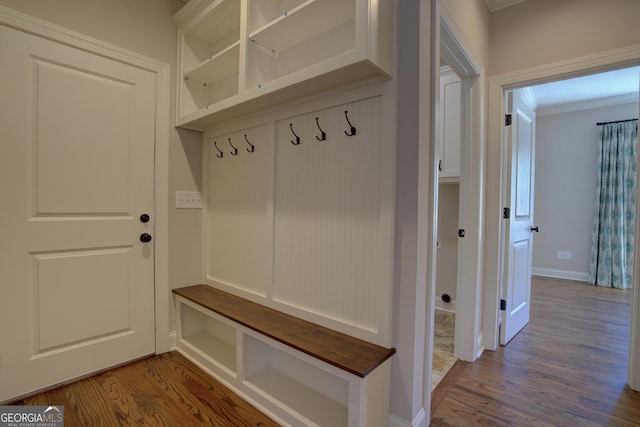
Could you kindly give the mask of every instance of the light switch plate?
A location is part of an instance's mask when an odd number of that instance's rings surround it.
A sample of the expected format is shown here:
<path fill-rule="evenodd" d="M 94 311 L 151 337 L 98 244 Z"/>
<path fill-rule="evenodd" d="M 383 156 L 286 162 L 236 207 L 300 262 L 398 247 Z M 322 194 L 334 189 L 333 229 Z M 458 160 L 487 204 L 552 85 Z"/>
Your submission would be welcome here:
<path fill-rule="evenodd" d="M 202 208 L 202 198 L 200 192 L 176 191 L 175 207 L 179 209 L 195 209 Z"/>

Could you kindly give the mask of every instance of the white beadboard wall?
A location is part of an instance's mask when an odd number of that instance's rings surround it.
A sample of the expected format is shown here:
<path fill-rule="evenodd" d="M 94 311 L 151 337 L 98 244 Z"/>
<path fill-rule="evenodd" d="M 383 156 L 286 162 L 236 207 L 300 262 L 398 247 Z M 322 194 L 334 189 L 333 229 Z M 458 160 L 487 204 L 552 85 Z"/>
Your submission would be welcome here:
<path fill-rule="evenodd" d="M 380 98 L 368 100 L 281 120 L 277 124 L 277 157 L 275 219 L 275 280 L 274 297 L 277 301 L 373 331 L 377 330 L 377 293 L 369 291 L 378 287 L 377 265 L 378 260 L 380 217 L 380 187 L 377 183 L 380 160 Z M 355 136 L 346 136 L 345 110 L 357 130 Z M 297 146 L 291 144 L 290 123 L 298 135 L 304 135 L 304 142 Z M 327 141 L 317 141 L 316 136 L 319 132 L 314 117 L 327 132 Z"/>
<path fill-rule="evenodd" d="M 341 94 L 238 123 L 233 131 L 207 134 L 206 166 L 208 170 L 207 199 L 206 277 L 209 284 L 285 312 L 382 345 L 389 344 L 392 269 L 395 148 L 392 137 L 392 122 L 384 119 L 386 109 L 383 94 L 369 89 L 347 95 Z M 344 112 L 357 130 L 354 136 L 345 135 L 350 130 Z M 255 153 L 248 153 L 244 133 L 255 147 Z M 228 138 L 239 150 L 237 156 L 232 156 Z M 295 139 L 290 127 L 301 139 L 299 145 L 291 144 Z M 225 153 L 218 159 L 213 142 Z M 316 140 L 322 135 L 317 123 L 326 133 L 326 141 Z"/>
<path fill-rule="evenodd" d="M 271 285 L 271 263 L 269 258 L 271 234 L 271 216 L 268 209 L 268 202 L 272 197 L 272 186 L 270 181 L 273 147 L 272 139 L 269 132 L 270 126 L 265 124 L 259 126 L 211 138 L 208 142 L 208 166 L 207 233 L 206 261 L 207 276 L 223 284 L 265 297 Z M 254 152 L 247 152 L 251 147 L 245 140 L 245 135 L 254 148 Z M 231 143 L 238 150 L 235 156 Z M 216 144 L 222 155 L 216 148 Z"/>

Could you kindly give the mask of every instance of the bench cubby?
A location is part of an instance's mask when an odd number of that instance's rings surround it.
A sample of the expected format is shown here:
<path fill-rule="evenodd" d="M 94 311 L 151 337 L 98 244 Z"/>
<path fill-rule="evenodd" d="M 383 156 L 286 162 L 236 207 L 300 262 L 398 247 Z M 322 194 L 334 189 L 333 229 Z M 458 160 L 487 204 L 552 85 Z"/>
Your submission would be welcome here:
<path fill-rule="evenodd" d="M 388 418 L 390 359 L 396 350 L 378 346 L 289 315 L 205 285 L 198 285 L 173 290 L 178 318 L 178 350 L 283 425 L 297 425 L 343 427 L 385 426 Z"/>

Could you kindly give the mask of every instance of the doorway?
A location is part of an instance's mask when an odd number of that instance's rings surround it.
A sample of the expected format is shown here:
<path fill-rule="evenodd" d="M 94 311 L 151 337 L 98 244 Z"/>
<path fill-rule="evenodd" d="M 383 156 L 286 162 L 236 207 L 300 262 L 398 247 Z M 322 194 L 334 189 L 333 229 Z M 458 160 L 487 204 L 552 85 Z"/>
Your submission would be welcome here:
<path fill-rule="evenodd" d="M 496 350 L 498 342 L 498 322 L 499 312 L 495 303 L 500 299 L 499 286 L 502 280 L 502 271 L 500 257 L 503 236 L 501 230 L 501 221 L 499 212 L 502 208 L 502 187 L 501 166 L 504 160 L 503 151 L 503 95 L 504 91 L 535 84 L 558 80 L 636 65 L 640 62 L 640 48 L 635 48 L 609 52 L 579 59 L 569 63 L 552 65 L 496 77 L 490 79 L 489 98 L 489 116 L 488 179 L 487 196 L 488 212 L 486 228 L 487 236 L 485 275 L 485 283 L 499 285 L 486 287 L 484 303 L 485 333 L 485 349 Z M 636 355 L 640 350 L 640 318 L 638 313 L 640 306 L 640 294 L 634 285 L 632 300 L 631 335 L 629 374 L 629 385 L 635 389 L 640 388 L 640 368 Z M 634 271 L 634 283 L 638 284 L 639 271 Z M 636 266 L 640 258 L 637 250 L 635 256 Z M 639 219 L 636 215 L 636 231 Z M 636 243 L 638 240 L 638 233 L 636 233 Z"/>
<path fill-rule="evenodd" d="M 533 275 L 587 282 L 589 275 L 594 202 L 596 198 L 599 128 L 596 123 L 637 117 L 638 108 L 638 67 L 633 67 L 513 90 L 513 94 L 524 100 L 534 111 L 536 132 L 534 172 L 535 178 L 534 229 L 540 232 L 531 234 L 534 242 L 530 261 Z M 517 326 L 504 321 L 505 314 L 503 310 L 501 330 L 501 343 L 506 345 L 505 330 L 512 329 L 511 337 L 528 323 L 528 315 L 524 324 Z M 511 308 L 507 300 L 506 305 L 507 313 Z M 505 272 L 505 277 L 510 277 L 511 273 Z"/>
<path fill-rule="evenodd" d="M 439 40 L 436 40 L 439 56 L 434 73 L 440 81 L 440 62 L 444 63 L 459 79 L 459 133 L 460 144 L 457 162 L 458 174 L 448 174 L 442 184 L 436 179 L 432 192 L 434 199 L 434 213 L 436 217 L 440 202 L 439 188 L 443 185 L 456 185 L 447 189 L 450 204 L 456 204 L 459 214 L 453 213 L 449 219 L 449 233 L 455 233 L 447 243 L 457 259 L 446 268 L 453 269 L 455 295 L 449 295 L 452 301 L 448 303 L 451 308 L 455 299 L 454 358 L 473 362 L 482 351 L 482 336 L 480 331 L 481 281 L 482 244 L 481 231 L 484 218 L 481 201 L 482 193 L 482 165 L 475 161 L 484 157 L 482 146 L 482 132 L 475 131 L 481 128 L 479 85 L 477 63 L 460 42 L 453 31 L 449 16 L 440 15 L 435 19 L 439 24 Z M 436 294 L 436 275 L 426 284 L 434 293 L 436 299 L 442 301 L 441 293 Z M 433 246 L 437 254 L 436 262 L 440 256 L 434 236 Z M 438 169 L 438 158 L 434 166 Z M 434 142 L 438 139 L 439 129 Z"/>

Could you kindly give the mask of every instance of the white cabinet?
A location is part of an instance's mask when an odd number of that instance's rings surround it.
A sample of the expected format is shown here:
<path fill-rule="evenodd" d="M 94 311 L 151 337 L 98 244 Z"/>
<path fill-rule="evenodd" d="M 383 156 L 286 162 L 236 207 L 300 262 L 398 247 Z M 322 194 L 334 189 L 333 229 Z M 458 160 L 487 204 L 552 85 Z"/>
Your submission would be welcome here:
<path fill-rule="evenodd" d="M 236 115 L 252 112 L 272 105 L 362 79 L 392 77 L 393 51 L 394 0 L 192 0 L 173 17 L 178 27 L 178 126 L 202 129 Z"/>
<path fill-rule="evenodd" d="M 460 78 L 447 66 L 441 68 L 440 75 L 440 112 L 439 123 L 440 127 L 439 138 L 439 176 L 441 182 L 455 182 L 459 181 L 460 175 L 460 152 L 462 132 L 461 90 L 462 86 Z"/>

